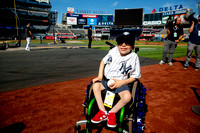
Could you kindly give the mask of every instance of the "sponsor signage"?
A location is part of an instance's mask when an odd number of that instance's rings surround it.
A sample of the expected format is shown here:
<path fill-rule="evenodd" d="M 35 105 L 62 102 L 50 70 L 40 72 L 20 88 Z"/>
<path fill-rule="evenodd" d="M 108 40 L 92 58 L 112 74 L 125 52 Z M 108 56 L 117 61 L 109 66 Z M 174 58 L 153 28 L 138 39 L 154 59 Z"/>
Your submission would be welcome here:
<path fill-rule="evenodd" d="M 82 14 L 82 17 L 85 18 L 97 18 L 97 15 L 93 14 Z"/>
<path fill-rule="evenodd" d="M 87 25 L 97 25 L 97 19 L 95 18 L 87 18 Z"/>
<path fill-rule="evenodd" d="M 171 15 L 182 14 L 186 13 L 186 9 L 183 9 L 183 10 L 169 11 L 165 12 L 164 11 L 162 15 L 165 16 Z"/>
<path fill-rule="evenodd" d="M 113 22 L 113 15 L 97 15 L 97 21 L 100 22 Z"/>
<path fill-rule="evenodd" d="M 159 12 L 172 10 L 176 10 L 183 9 L 183 6 L 181 5 L 175 5 L 173 6 L 167 7 L 159 8 Z"/>
<path fill-rule="evenodd" d="M 97 15 L 97 25 L 102 25 L 103 26 L 110 25 L 114 25 L 113 19 L 113 15 Z"/>
<path fill-rule="evenodd" d="M 43 22 L 48 22 L 48 20 L 43 20 Z"/>
<path fill-rule="evenodd" d="M 67 17 L 82 17 L 82 14 L 79 14 L 67 13 Z"/>
<path fill-rule="evenodd" d="M 114 22 L 97 22 L 97 25 L 107 26 L 110 25 L 114 25 Z"/>
<path fill-rule="evenodd" d="M 114 20 L 114 16 L 111 14 L 105 14 L 105 15 L 103 14 L 99 15 L 95 14 L 89 14 L 92 12 L 88 11 L 81 11 L 81 13 L 74 13 L 74 8 L 70 7 L 68 7 L 67 14 L 66 12 L 63 18 L 64 21 L 67 21 L 67 24 L 72 25 L 100 25 L 105 26 L 110 25 L 114 25 L 113 18 Z"/>
<path fill-rule="evenodd" d="M 143 25 L 147 26 L 145 25 L 161 25 L 162 23 L 162 21 L 160 20 L 158 21 L 145 21 L 144 20 Z"/>
<path fill-rule="evenodd" d="M 110 12 L 106 11 L 97 10 L 91 11 L 93 10 L 86 10 L 76 9 L 76 13 L 89 14 L 108 14 Z"/>
<path fill-rule="evenodd" d="M 184 18 L 184 16 L 187 14 L 180 14 L 178 15 L 174 15 L 174 20 L 178 17 L 182 18 L 181 19 L 182 24 L 183 23 L 186 22 Z"/>
<path fill-rule="evenodd" d="M 181 20 L 182 23 L 186 22 L 184 18 L 185 14 L 181 14 L 177 15 L 173 15 L 172 17 L 174 21 L 178 16 L 179 18 L 180 16 Z M 170 16 L 163 16 L 162 20 L 162 24 L 166 24 L 169 17 Z"/>
<path fill-rule="evenodd" d="M 163 16 L 162 19 L 162 24 L 166 24 L 169 17 L 170 16 Z"/>
<path fill-rule="evenodd" d="M 77 25 L 77 18 L 75 17 L 67 17 L 67 24 L 72 25 Z"/>
<path fill-rule="evenodd" d="M 85 18 L 78 18 L 78 22 L 77 20 L 78 25 L 87 25 L 87 19 Z"/>
<path fill-rule="evenodd" d="M 154 37 L 156 35 L 152 34 L 141 34 L 142 37 Z"/>
<path fill-rule="evenodd" d="M 70 7 L 67 8 L 67 13 L 74 13 L 74 8 Z"/>

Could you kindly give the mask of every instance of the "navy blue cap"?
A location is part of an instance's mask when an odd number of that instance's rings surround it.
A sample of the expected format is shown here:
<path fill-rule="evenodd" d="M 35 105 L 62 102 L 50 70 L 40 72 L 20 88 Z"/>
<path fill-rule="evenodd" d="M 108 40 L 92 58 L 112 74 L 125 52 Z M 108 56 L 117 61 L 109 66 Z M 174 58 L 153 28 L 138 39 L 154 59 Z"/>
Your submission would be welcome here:
<path fill-rule="evenodd" d="M 122 43 L 131 44 L 129 45 L 134 46 L 135 42 L 135 37 L 128 32 L 123 32 L 121 35 L 116 38 L 117 45 L 118 44 L 124 44 Z"/>

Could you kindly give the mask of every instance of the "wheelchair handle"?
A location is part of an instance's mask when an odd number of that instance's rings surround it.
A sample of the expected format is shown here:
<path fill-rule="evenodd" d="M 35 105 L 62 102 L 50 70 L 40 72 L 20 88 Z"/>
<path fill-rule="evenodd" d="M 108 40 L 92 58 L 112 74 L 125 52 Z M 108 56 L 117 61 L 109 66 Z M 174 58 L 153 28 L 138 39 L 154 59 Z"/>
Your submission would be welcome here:
<path fill-rule="evenodd" d="M 107 41 L 105 43 L 110 46 L 110 49 L 114 48 L 116 46 L 111 43 Z"/>

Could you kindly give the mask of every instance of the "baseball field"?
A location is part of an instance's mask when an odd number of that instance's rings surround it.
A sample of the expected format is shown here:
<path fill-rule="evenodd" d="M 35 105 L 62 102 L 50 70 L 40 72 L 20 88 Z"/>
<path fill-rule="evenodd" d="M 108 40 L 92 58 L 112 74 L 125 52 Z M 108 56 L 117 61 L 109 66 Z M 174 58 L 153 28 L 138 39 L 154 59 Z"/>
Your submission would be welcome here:
<path fill-rule="evenodd" d="M 77 121 L 85 119 L 83 115 L 83 104 L 85 97 L 85 93 L 86 87 L 95 76 L 96 76 L 97 72 L 86 77 L 63 81 L 61 82 L 50 83 L 33 86 L 10 91 L 0 92 L 0 131 L 10 131 L 26 133 L 73 133 L 75 124 Z M 200 71 L 195 71 L 193 67 L 195 62 L 195 55 L 192 56 L 190 66 L 187 70 L 183 70 L 183 64 L 185 59 L 186 45 L 184 44 L 177 47 L 173 60 L 173 66 L 169 66 L 168 64 L 161 65 L 153 63 L 149 65 L 141 66 L 141 76 L 140 80 L 148 90 L 146 96 L 147 112 L 145 118 L 145 133 L 200 133 L 200 117 L 191 110 L 191 106 L 200 105 L 200 79 L 199 81 Z M 139 44 L 135 46 L 140 47 L 139 56 L 144 57 L 148 56 L 153 59 L 157 60 L 158 63 L 161 58 L 163 45 L 153 45 L 150 47 L 146 44 Z M 30 52 L 30 54 L 38 52 L 42 48 Z M 114 132 L 103 129 L 102 133 Z M 85 49 L 86 52 L 90 52 L 94 49 Z M 85 132 L 85 126 L 82 126 L 82 132 Z M 17 52 L 16 55 L 23 53 L 24 52 Z M 156 52 L 157 56 L 155 58 L 154 56 Z M 42 54 L 47 51 L 43 50 Z M 109 49 L 107 47 L 101 49 Z M 98 64 L 96 67 L 98 72 Z M 3 61 L 1 57 L 1 61 Z"/>

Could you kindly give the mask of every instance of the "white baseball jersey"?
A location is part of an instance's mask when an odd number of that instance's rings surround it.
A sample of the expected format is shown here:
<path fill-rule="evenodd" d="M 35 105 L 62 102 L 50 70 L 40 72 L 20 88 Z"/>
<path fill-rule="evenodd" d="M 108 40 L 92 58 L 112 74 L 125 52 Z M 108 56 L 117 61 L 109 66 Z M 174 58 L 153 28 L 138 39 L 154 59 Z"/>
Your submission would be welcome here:
<path fill-rule="evenodd" d="M 140 78 L 141 77 L 140 68 L 140 64 L 138 55 L 136 53 L 132 52 L 129 54 L 125 56 L 121 56 L 117 46 L 116 46 L 108 52 L 108 53 L 103 59 L 104 64 L 106 64 L 105 68 L 104 69 L 104 76 L 108 79 L 115 79 L 122 80 L 126 79 L 130 77 L 136 78 Z"/>

